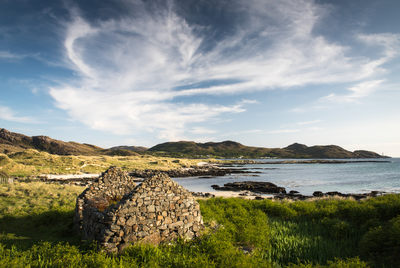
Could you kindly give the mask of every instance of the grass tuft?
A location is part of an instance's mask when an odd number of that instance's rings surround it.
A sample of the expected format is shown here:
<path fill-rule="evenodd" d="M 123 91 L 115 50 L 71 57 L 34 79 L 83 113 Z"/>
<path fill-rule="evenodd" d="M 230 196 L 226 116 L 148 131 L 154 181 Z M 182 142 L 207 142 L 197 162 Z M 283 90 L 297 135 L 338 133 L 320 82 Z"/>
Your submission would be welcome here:
<path fill-rule="evenodd" d="M 135 245 L 128 247 L 121 255 L 109 255 L 97 250 L 96 245 L 80 241 L 79 237 L 72 231 L 72 220 L 76 197 L 84 189 L 81 187 L 32 182 L 0 185 L 0 267 L 192 267 L 399 267 L 397 255 L 400 249 L 400 195 L 387 195 L 361 201 L 328 199 L 315 201 L 277 202 L 269 200 L 253 200 L 213 198 L 199 201 L 207 229 L 201 237 L 190 241 L 179 240 L 172 243 L 157 246 L 145 245 Z"/>

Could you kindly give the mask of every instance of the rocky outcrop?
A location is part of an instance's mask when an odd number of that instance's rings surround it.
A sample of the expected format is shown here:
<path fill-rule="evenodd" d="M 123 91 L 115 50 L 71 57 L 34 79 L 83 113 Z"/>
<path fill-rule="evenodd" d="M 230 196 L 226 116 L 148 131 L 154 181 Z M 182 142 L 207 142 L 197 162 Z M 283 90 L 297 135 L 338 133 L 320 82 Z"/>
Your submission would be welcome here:
<path fill-rule="evenodd" d="M 131 176 L 143 178 L 149 178 L 159 173 L 163 173 L 171 177 L 183 177 L 206 176 L 224 176 L 228 174 L 238 174 L 257 173 L 261 172 L 249 172 L 244 169 L 224 168 L 220 168 L 213 166 L 206 166 L 204 167 L 198 167 L 188 168 L 174 169 L 162 171 L 158 170 L 151 169 L 141 170 L 134 170 L 129 173 Z"/>
<path fill-rule="evenodd" d="M 179 237 L 190 239 L 199 235 L 203 227 L 203 223 L 199 205 L 188 191 L 169 178 L 166 174 L 159 174 L 145 180 L 140 185 L 135 187 L 129 176 L 116 168 L 108 171 L 78 197 L 75 215 L 75 222 L 80 231 L 83 239 L 96 240 L 107 252 L 116 252 L 122 250 L 129 244 L 139 242 L 157 244 L 163 241 L 169 241 Z M 122 194 L 122 199 L 118 200 Z"/>
<path fill-rule="evenodd" d="M 223 184 L 225 185 L 221 187 L 217 185 L 212 185 L 211 187 L 216 190 L 229 191 L 250 191 L 256 193 L 264 193 L 268 194 L 277 193 L 286 193 L 286 191 L 284 187 L 280 187 L 270 182 L 245 181 L 243 182 L 235 182 Z"/>
<path fill-rule="evenodd" d="M 347 194 L 336 191 L 333 191 L 324 193 L 320 191 L 314 191 L 313 196 L 314 197 L 331 197 L 335 196 L 349 198 L 353 198 L 356 200 L 364 199 L 365 198 L 370 197 L 374 197 L 385 194 L 385 192 L 379 191 L 372 191 L 368 193 L 349 193 Z"/>
<path fill-rule="evenodd" d="M 97 155 L 103 153 L 104 150 L 101 148 L 93 145 L 76 143 L 74 142 L 66 142 L 58 140 L 45 136 L 36 136 L 30 137 L 22 134 L 11 132 L 7 130 L 2 128 L 0 131 L 0 152 L 9 153 L 22 151 L 26 149 L 34 149 L 47 152 L 52 154 L 63 155 Z"/>
<path fill-rule="evenodd" d="M 245 181 L 243 182 L 237 182 L 227 183 L 222 186 L 214 185 L 210 186 L 215 190 L 224 191 L 230 191 L 243 192 L 238 195 L 245 196 L 249 196 L 251 195 L 256 196 L 256 199 L 263 199 L 266 197 L 258 194 L 273 194 L 272 198 L 280 200 L 287 199 L 294 200 L 305 200 L 313 198 L 340 197 L 348 198 L 352 198 L 356 200 L 359 200 L 370 197 L 373 197 L 385 194 L 385 192 L 376 191 L 372 191 L 369 193 L 343 193 L 336 191 L 328 192 L 324 193 L 320 191 L 315 191 L 312 196 L 303 195 L 297 191 L 293 190 L 286 192 L 286 189 L 284 187 L 280 187 L 270 182 Z"/>

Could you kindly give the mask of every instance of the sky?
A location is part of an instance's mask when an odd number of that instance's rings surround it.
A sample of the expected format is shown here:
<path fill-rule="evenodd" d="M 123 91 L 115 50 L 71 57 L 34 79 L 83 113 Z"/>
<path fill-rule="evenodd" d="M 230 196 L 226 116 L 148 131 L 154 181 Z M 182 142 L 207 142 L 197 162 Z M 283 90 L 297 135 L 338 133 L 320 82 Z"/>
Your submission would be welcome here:
<path fill-rule="evenodd" d="M 229 0 L 174 0 L 167 1 L 115 0 L 106 1 L 38 0 L 0 0 L 0 127 L 28 135 L 46 135 L 56 139 L 89 143 L 106 148 L 118 145 L 152 146 L 165 141 L 193 140 L 199 142 L 233 140 L 249 146 L 272 147 L 284 147 L 295 142 L 311 145 L 335 144 L 350 150 L 363 149 L 400 157 L 400 15 L 400 1 L 396 0 Z"/>

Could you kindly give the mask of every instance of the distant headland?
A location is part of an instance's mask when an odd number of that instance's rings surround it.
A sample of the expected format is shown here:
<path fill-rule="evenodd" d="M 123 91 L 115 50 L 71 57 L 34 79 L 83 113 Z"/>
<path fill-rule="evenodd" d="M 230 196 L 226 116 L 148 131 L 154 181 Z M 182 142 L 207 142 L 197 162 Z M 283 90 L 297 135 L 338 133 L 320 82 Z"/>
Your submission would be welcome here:
<path fill-rule="evenodd" d="M 281 158 L 339 159 L 360 158 L 387 158 L 387 157 L 374 152 L 363 150 L 349 151 L 337 145 L 323 145 L 307 146 L 303 144 L 295 143 L 283 148 L 270 148 L 246 146 L 233 141 L 198 143 L 191 141 L 168 142 L 159 144 L 150 148 L 138 146 L 119 146 L 106 149 L 90 144 L 83 144 L 75 142 L 66 142 L 58 140 L 45 136 L 36 136 L 30 137 L 22 134 L 11 132 L 1 127 L 0 132 L 0 152 L 5 154 L 17 152 L 29 149 L 34 149 L 58 155 L 125 155 L 150 154 L 160 156 L 165 156 L 195 158 Z"/>

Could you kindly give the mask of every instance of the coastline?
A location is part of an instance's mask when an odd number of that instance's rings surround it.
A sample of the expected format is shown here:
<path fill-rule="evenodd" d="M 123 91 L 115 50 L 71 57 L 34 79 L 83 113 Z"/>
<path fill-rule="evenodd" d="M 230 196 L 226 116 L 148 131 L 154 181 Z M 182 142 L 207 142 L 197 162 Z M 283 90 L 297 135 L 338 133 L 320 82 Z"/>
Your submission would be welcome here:
<path fill-rule="evenodd" d="M 318 191 L 320 194 L 309 196 L 296 193 L 282 194 L 262 194 L 244 190 L 240 191 L 220 191 L 198 192 L 191 192 L 197 199 L 221 198 L 238 198 L 250 200 L 262 200 L 266 199 L 273 200 L 301 201 L 305 200 L 309 201 L 325 199 L 344 199 L 359 200 L 390 194 L 396 194 L 396 193 L 373 191 L 369 193 L 364 193 L 360 194 L 354 193 L 345 194 L 338 192 L 333 192 L 323 193 Z"/>
<path fill-rule="evenodd" d="M 172 168 L 168 170 L 144 169 L 136 169 L 129 172 L 130 176 L 134 177 L 136 183 L 140 183 L 145 179 L 151 177 L 160 172 L 165 173 L 186 188 L 193 192 L 198 198 L 221 197 L 236 197 L 248 199 L 279 199 L 302 200 L 337 196 L 343 198 L 352 198 L 357 200 L 382 194 L 397 193 L 388 189 L 383 189 L 372 187 L 368 190 L 356 189 L 352 191 L 344 190 L 340 187 L 336 188 L 325 189 L 317 184 L 308 188 L 312 191 L 298 193 L 297 189 L 289 186 L 284 182 L 285 178 L 282 181 L 276 180 L 275 175 L 264 177 L 264 174 L 275 174 L 286 168 L 282 167 L 256 167 L 252 164 L 265 164 L 265 161 L 247 160 L 227 160 L 222 162 L 216 163 L 201 162 L 196 165 L 184 168 Z M 72 175 L 67 174 L 63 175 L 44 175 L 21 178 L 16 178 L 16 181 L 21 181 L 30 182 L 39 181 L 47 183 L 66 184 L 82 186 L 87 186 L 93 183 L 100 174 L 88 174 Z M 339 164 L 356 163 L 360 165 L 378 163 L 387 163 L 390 161 L 362 160 L 317 160 L 278 160 L 274 162 L 268 162 L 268 164 L 305 164 L 304 169 L 311 164 Z M 208 185 L 208 187 L 201 187 L 197 189 L 191 185 Z M 300 184 L 303 177 L 296 172 L 297 177 Z"/>

